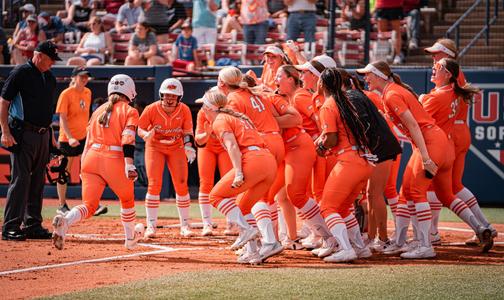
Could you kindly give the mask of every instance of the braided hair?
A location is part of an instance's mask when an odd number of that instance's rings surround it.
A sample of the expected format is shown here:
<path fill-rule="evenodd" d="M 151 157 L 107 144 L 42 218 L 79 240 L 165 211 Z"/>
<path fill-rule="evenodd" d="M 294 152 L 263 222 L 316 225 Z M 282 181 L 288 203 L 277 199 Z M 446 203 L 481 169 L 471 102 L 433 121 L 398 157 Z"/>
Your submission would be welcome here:
<path fill-rule="evenodd" d="M 325 70 L 321 75 L 322 86 L 326 94 L 330 94 L 337 106 L 342 120 L 343 120 L 345 130 L 348 136 L 349 135 L 349 131 L 354 138 L 358 147 L 358 151 L 361 151 L 365 149 L 370 149 L 368 140 L 365 133 L 365 128 L 360 120 L 355 106 L 350 102 L 342 88 L 343 83 L 342 76 L 339 70 L 335 68 L 330 68 Z"/>
<path fill-rule="evenodd" d="M 107 127 L 109 123 L 110 117 L 114 104 L 122 100 L 124 96 L 123 95 L 118 93 L 114 93 L 109 96 L 108 100 L 108 104 L 105 111 L 102 114 L 99 118 L 98 121 L 102 126 Z"/>

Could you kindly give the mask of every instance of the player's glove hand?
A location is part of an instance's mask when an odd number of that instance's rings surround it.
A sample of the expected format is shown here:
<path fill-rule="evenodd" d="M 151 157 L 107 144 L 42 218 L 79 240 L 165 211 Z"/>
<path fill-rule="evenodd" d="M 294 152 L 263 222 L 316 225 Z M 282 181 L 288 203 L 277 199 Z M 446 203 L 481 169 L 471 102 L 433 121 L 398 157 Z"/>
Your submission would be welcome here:
<path fill-rule="evenodd" d="M 242 172 L 241 171 L 237 171 L 235 174 L 235 176 L 231 186 L 233 187 L 231 188 L 237 188 L 244 184 L 244 176 Z"/>
<path fill-rule="evenodd" d="M 132 164 L 125 164 L 125 173 L 126 177 L 130 180 L 136 181 L 138 177 L 138 172 L 137 174 L 136 167 Z"/>
<path fill-rule="evenodd" d="M 196 158 L 196 150 L 192 147 L 188 145 L 185 145 L 184 148 L 187 159 L 187 161 L 191 164 L 193 163 Z"/>

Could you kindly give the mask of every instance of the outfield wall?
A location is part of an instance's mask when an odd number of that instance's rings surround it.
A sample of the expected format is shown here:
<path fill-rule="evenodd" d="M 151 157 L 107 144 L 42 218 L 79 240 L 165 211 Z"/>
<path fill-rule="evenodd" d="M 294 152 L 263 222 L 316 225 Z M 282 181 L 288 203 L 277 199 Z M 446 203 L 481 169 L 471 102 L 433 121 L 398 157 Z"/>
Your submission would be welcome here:
<path fill-rule="evenodd" d="M 502 144 L 504 139 L 504 70 L 482 70 L 464 69 L 467 80 L 482 89 L 471 108 L 469 114 L 468 123 L 471 129 L 472 145 L 466 160 L 466 170 L 464 176 L 464 183 L 479 199 L 481 204 L 504 206 L 504 153 Z M 90 68 L 93 75 L 96 79 L 90 81 L 89 86 L 93 92 L 93 98 L 106 96 L 106 86 L 109 78 L 118 73 L 124 73 L 133 77 L 137 86 L 138 102 L 148 104 L 155 100 L 159 86 L 163 79 L 171 76 L 171 68 L 166 66 L 152 67 L 98 67 Z M 205 91 L 216 84 L 216 80 L 194 79 L 182 79 L 185 93 L 183 101 L 191 107 L 194 121 L 199 106 L 193 101 L 202 96 Z M 429 82 L 431 69 L 396 69 L 395 72 L 419 94 L 429 91 L 433 85 Z M 0 154 L 0 196 L 5 197 L 9 175 L 9 156 L 3 150 Z M 55 67 L 53 72 L 56 76 L 65 78 L 58 81 L 57 95 L 68 86 L 71 68 L 65 67 Z M 193 197 L 197 197 L 198 180 L 196 162 L 189 169 L 189 183 Z M 69 197 L 80 198 L 80 190 L 78 172 L 74 171 L 72 175 L 72 184 L 69 188 Z M 168 172 L 165 172 L 162 197 L 169 197 L 173 195 L 173 190 Z M 137 181 L 136 196 L 139 200 L 144 197 L 146 190 L 145 186 L 146 182 L 145 177 Z M 402 159 L 402 170 L 411 152 L 410 143 L 403 142 L 405 154 Z M 142 149 L 143 145 L 139 140 L 136 160 L 141 170 L 143 165 Z M 1 86 L 12 66 L 0 66 Z M 55 187 L 48 185 L 46 189 L 46 197 L 56 197 Z M 113 193 L 107 190 L 103 198 L 113 197 Z M 252 69 L 260 75 L 260 68 L 244 68 L 244 71 Z"/>

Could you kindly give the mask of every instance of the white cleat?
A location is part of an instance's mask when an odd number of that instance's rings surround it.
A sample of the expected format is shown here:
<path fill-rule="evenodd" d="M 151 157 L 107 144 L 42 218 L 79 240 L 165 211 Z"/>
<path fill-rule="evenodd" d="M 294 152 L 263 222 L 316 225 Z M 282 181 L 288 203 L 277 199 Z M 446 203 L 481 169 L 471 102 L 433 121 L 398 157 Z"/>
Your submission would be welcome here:
<path fill-rule="evenodd" d="M 252 252 L 244 251 L 241 256 L 238 257 L 237 262 L 240 264 L 249 264 L 256 265 L 261 263 L 262 261 L 260 258 L 259 252 L 258 251 Z"/>
<path fill-rule="evenodd" d="M 144 238 L 148 239 L 155 238 L 156 236 L 156 230 L 155 228 L 151 226 L 147 226 L 147 227 L 144 234 Z"/>
<path fill-rule="evenodd" d="M 62 250 L 64 248 L 65 238 L 66 233 L 68 229 L 68 224 L 66 220 L 63 215 L 56 215 L 53 220 L 53 229 L 52 240 L 53 244 L 58 250 Z"/>
<path fill-rule="evenodd" d="M 291 239 L 287 239 L 282 241 L 281 242 L 281 243 L 284 249 L 287 250 L 302 250 L 305 248 L 302 244 L 297 241 L 289 240 Z"/>
<path fill-rule="evenodd" d="M 356 247 L 355 245 L 354 250 L 358 258 L 368 258 L 372 256 L 372 253 L 370 249 L 366 246 L 362 248 Z"/>
<path fill-rule="evenodd" d="M 378 238 L 371 242 L 370 241 L 369 247 L 371 250 L 379 253 L 383 253 L 385 249 L 387 249 L 392 243 L 393 242 L 389 239 L 385 241 L 378 239 Z"/>
<path fill-rule="evenodd" d="M 193 235 L 195 234 L 191 231 L 189 226 L 187 225 L 185 225 L 180 227 L 180 235 L 186 238 L 195 236 Z"/>
<path fill-rule="evenodd" d="M 211 224 L 205 224 L 203 227 L 203 229 L 201 235 L 204 236 L 213 236 L 213 229 Z"/>
<path fill-rule="evenodd" d="M 322 258 L 326 257 L 332 254 L 338 250 L 338 246 L 335 239 L 333 238 L 328 239 L 330 240 L 324 240 L 322 246 L 323 247 L 317 248 L 312 250 L 311 253 L 315 256 Z"/>
<path fill-rule="evenodd" d="M 260 249 L 259 252 L 260 258 L 262 262 L 263 262 L 270 257 L 271 257 L 280 253 L 284 250 L 284 247 L 279 242 L 275 242 L 275 243 L 268 244 L 264 243 Z"/>
<path fill-rule="evenodd" d="M 352 247 L 351 249 L 343 250 L 343 249 L 331 255 L 324 258 L 324 261 L 327 262 L 337 263 L 340 262 L 349 262 L 354 260 L 357 259 L 357 255 Z"/>
<path fill-rule="evenodd" d="M 437 255 L 432 247 L 427 247 L 421 246 L 409 251 L 401 254 L 400 257 L 404 259 L 418 259 L 433 258 Z"/>
<path fill-rule="evenodd" d="M 242 230 L 237 238 L 234 243 L 230 246 L 230 250 L 235 251 L 239 249 L 244 246 L 247 242 L 258 237 L 258 231 L 256 228 L 250 227 L 250 228 Z"/>
<path fill-rule="evenodd" d="M 237 226 L 231 223 L 227 223 L 224 232 L 223 232 L 225 236 L 237 236 L 238 234 Z"/>
<path fill-rule="evenodd" d="M 303 239 L 300 241 L 303 247 L 307 249 L 314 249 L 322 247 L 322 238 L 317 236 L 316 235 L 312 233 L 307 237 L 304 239 Z"/>
<path fill-rule="evenodd" d="M 125 243 L 125 247 L 129 250 L 135 249 L 137 246 L 139 241 L 143 238 L 145 233 L 144 230 L 144 225 L 140 223 L 137 223 L 134 228 L 134 235 L 133 239 L 130 239 L 126 238 Z"/>

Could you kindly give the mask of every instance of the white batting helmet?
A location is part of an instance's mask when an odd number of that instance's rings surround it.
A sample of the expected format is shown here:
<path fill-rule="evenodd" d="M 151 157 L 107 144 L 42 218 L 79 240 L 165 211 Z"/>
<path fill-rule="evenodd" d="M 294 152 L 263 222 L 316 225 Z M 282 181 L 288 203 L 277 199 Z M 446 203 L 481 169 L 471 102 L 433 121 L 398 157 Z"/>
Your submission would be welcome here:
<path fill-rule="evenodd" d="M 135 84 L 133 80 L 130 76 L 123 74 L 117 74 L 112 77 L 108 85 L 108 95 L 115 93 L 119 93 L 127 97 L 131 103 L 137 95 L 136 93 Z"/>
<path fill-rule="evenodd" d="M 183 94 L 183 89 L 182 84 L 178 79 L 172 78 L 168 78 L 163 81 L 159 89 L 160 99 L 162 96 L 162 94 L 171 94 L 176 95 L 180 97 L 179 99 L 182 98 Z"/>

